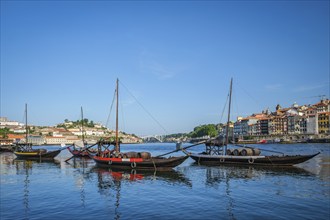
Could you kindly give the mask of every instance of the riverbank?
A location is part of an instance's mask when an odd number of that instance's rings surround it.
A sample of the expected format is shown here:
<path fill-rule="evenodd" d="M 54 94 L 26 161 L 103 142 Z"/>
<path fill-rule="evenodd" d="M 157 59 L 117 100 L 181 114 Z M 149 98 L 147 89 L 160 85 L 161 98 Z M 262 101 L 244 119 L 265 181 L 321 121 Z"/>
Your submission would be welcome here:
<path fill-rule="evenodd" d="M 237 144 L 287 144 L 304 143 L 330 143 L 330 139 L 326 138 L 320 138 L 322 139 L 317 139 L 299 140 L 266 140 L 264 139 L 259 141 L 253 140 L 246 140 L 238 141 Z"/>

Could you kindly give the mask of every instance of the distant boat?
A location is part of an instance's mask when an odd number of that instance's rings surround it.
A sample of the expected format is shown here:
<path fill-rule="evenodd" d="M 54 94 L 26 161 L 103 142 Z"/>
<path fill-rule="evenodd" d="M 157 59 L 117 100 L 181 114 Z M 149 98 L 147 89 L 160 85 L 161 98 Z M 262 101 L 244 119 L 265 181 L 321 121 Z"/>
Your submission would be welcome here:
<path fill-rule="evenodd" d="M 31 159 L 46 160 L 53 159 L 60 153 L 62 149 L 57 150 L 53 151 L 49 151 L 45 149 L 33 149 L 32 144 L 30 143 L 28 143 L 28 135 L 27 116 L 27 103 L 25 106 L 25 117 L 26 121 L 25 125 L 26 131 L 25 143 L 21 144 L 16 144 L 16 149 L 14 152 L 15 156 L 16 154 L 17 159 Z"/>
<path fill-rule="evenodd" d="M 187 156 L 171 157 L 167 158 L 163 157 L 153 157 L 150 152 L 121 152 L 118 134 L 118 84 L 119 80 L 117 78 L 116 85 L 116 130 L 115 141 L 99 141 L 98 144 L 97 153 L 93 153 L 89 151 L 90 156 L 96 163 L 100 167 L 116 168 L 123 169 L 146 170 L 155 170 L 159 171 L 170 170 L 175 167 L 179 165 L 189 157 Z M 112 145 L 114 146 L 114 150 L 109 150 Z"/>
<path fill-rule="evenodd" d="M 230 149 L 226 149 L 229 142 L 229 130 L 227 126 L 226 132 L 225 141 L 223 146 L 213 145 L 206 145 L 206 151 L 202 153 L 194 153 L 186 152 L 189 156 L 199 164 L 206 165 L 221 165 L 225 164 L 238 165 L 255 165 L 278 166 L 293 166 L 291 165 L 302 163 L 314 157 L 320 153 L 308 155 L 284 155 L 282 152 L 280 156 L 275 155 L 269 156 L 265 156 L 261 155 L 260 149 L 249 147 L 242 145 L 235 145 L 240 148 Z M 231 78 L 230 87 L 229 100 L 228 115 L 228 119 L 227 124 L 229 126 L 230 118 L 231 99 L 232 91 L 232 80 Z"/>
<path fill-rule="evenodd" d="M 67 148 L 72 155 L 76 157 L 89 157 L 89 155 L 86 149 L 87 146 L 88 148 L 86 141 L 85 143 L 84 134 L 84 127 L 83 110 L 81 106 L 81 111 L 82 135 L 82 140 L 81 142 L 77 142 L 72 145 L 67 147 Z"/>
<path fill-rule="evenodd" d="M 73 156 L 78 157 L 89 157 L 89 155 L 86 149 L 86 146 L 85 145 L 81 146 L 78 145 L 80 144 L 75 143 L 72 145 L 67 147 L 68 150 Z"/>

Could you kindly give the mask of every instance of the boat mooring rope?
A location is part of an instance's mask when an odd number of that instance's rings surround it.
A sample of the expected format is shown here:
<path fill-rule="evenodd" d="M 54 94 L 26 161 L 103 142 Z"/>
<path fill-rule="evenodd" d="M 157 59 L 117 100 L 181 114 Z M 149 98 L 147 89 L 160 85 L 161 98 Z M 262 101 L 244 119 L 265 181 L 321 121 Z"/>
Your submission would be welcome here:
<path fill-rule="evenodd" d="M 153 159 L 151 158 L 152 161 L 155 169 L 155 173 L 157 169 L 157 168 Z"/>

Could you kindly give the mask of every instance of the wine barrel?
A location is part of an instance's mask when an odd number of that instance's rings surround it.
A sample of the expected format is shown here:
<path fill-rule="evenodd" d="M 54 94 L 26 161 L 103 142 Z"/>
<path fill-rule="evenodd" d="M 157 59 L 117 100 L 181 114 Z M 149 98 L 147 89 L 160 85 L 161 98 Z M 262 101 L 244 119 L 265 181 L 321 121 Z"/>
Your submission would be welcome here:
<path fill-rule="evenodd" d="M 145 159 L 150 159 L 151 157 L 151 153 L 149 152 L 140 152 L 136 155 L 140 158 Z"/>
<path fill-rule="evenodd" d="M 125 154 L 124 152 L 123 158 L 137 158 L 138 157 L 138 153 L 136 152 L 126 152 Z"/>
<path fill-rule="evenodd" d="M 253 151 L 252 149 L 248 148 L 244 148 L 243 150 L 242 148 L 241 155 L 244 156 L 252 156 L 254 152 Z"/>
<path fill-rule="evenodd" d="M 37 150 L 41 153 L 46 153 L 48 151 L 45 149 L 39 149 Z"/>
<path fill-rule="evenodd" d="M 233 155 L 233 151 L 231 149 L 227 149 L 226 154 L 229 155 Z"/>
<path fill-rule="evenodd" d="M 253 148 L 253 155 L 255 156 L 259 156 L 261 153 L 260 149 L 256 148 Z"/>
<path fill-rule="evenodd" d="M 242 155 L 241 154 L 242 148 L 237 148 L 239 149 L 235 149 L 233 152 L 233 155 L 236 156 Z"/>

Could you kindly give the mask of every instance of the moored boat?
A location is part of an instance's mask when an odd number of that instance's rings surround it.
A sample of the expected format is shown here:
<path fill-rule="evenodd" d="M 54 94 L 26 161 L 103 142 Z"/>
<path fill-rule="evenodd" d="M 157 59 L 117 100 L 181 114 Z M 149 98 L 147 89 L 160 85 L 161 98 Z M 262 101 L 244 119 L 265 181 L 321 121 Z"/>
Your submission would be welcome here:
<path fill-rule="evenodd" d="M 53 159 L 60 153 L 62 149 L 55 150 L 53 151 L 49 151 L 46 149 L 33 149 L 31 144 L 25 144 L 21 145 L 17 145 L 16 148 L 17 148 L 14 152 L 14 153 L 18 159 L 39 159 L 46 160 Z"/>
<path fill-rule="evenodd" d="M 86 152 L 86 147 L 88 147 L 86 141 L 85 143 L 84 126 L 83 109 L 81 106 L 81 125 L 82 139 L 81 143 L 79 142 L 77 142 L 72 145 L 67 147 L 68 151 L 75 157 L 89 157 L 89 155 L 87 151 Z"/>
<path fill-rule="evenodd" d="M 68 150 L 73 156 L 78 157 L 89 157 L 89 155 L 87 151 L 85 150 L 87 149 L 82 148 L 78 148 L 75 145 L 67 147 Z"/>
<path fill-rule="evenodd" d="M 121 152 L 118 134 L 118 85 L 119 81 L 117 78 L 116 87 L 116 130 L 115 141 L 99 141 L 97 145 L 97 153 L 93 153 L 88 149 L 89 156 L 95 161 L 97 165 L 101 167 L 118 168 L 123 169 L 146 170 L 150 170 L 161 171 L 170 170 L 175 167 L 179 165 L 186 160 L 189 156 L 170 157 L 166 158 L 166 157 L 155 156 L 157 157 L 151 156 L 151 152 Z M 110 149 L 113 144 L 114 148 Z"/>
<path fill-rule="evenodd" d="M 153 157 L 147 158 L 135 157 L 129 158 L 111 157 L 107 157 L 95 155 L 91 157 L 97 164 L 100 167 L 114 167 L 120 169 L 125 169 L 144 170 L 167 171 L 179 165 L 183 162 L 188 158 L 188 156 L 172 157 L 167 158 L 163 157 Z"/>
<path fill-rule="evenodd" d="M 225 164 L 238 165 L 252 165 L 275 166 L 291 166 L 297 164 L 302 163 L 320 154 L 319 152 L 314 154 L 306 155 L 284 155 L 284 153 L 267 150 L 263 150 L 276 153 L 280 153 L 282 155 L 275 155 L 267 156 L 261 155 L 260 149 L 251 147 L 244 146 L 240 146 L 240 148 L 232 149 L 227 148 L 229 141 L 229 130 L 228 128 L 230 120 L 231 97 L 232 93 L 232 80 L 231 78 L 230 86 L 229 99 L 228 116 L 226 133 L 225 137 L 218 141 L 214 141 L 215 144 L 206 144 L 206 151 L 202 153 L 191 153 L 186 151 L 187 156 L 188 155 L 199 164 L 206 165 L 221 165 Z M 221 142 L 225 141 L 223 145 L 217 143 Z"/>
<path fill-rule="evenodd" d="M 308 155 L 288 155 L 278 156 L 274 155 L 270 156 L 261 156 L 263 155 L 255 156 L 249 156 L 219 155 L 199 154 L 190 154 L 190 157 L 194 160 L 199 164 L 206 165 L 222 165 L 226 164 L 239 165 L 257 165 L 266 166 L 264 165 L 271 166 L 291 166 L 297 164 L 302 163 L 316 156 L 321 153 L 317 152 L 319 153 Z"/>
<path fill-rule="evenodd" d="M 16 144 L 14 153 L 18 159 L 33 159 L 46 160 L 53 159 L 64 149 L 53 150 L 55 151 L 49 151 L 46 149 L 33 149 L 32 144 L 30 143 L 28 143 L 28 135 L 27 116 L 27 103 L 25 106 L 25 112 L 26 126 L 25 124 L 26 132 L 25 143 L 21 144 Z"/>

